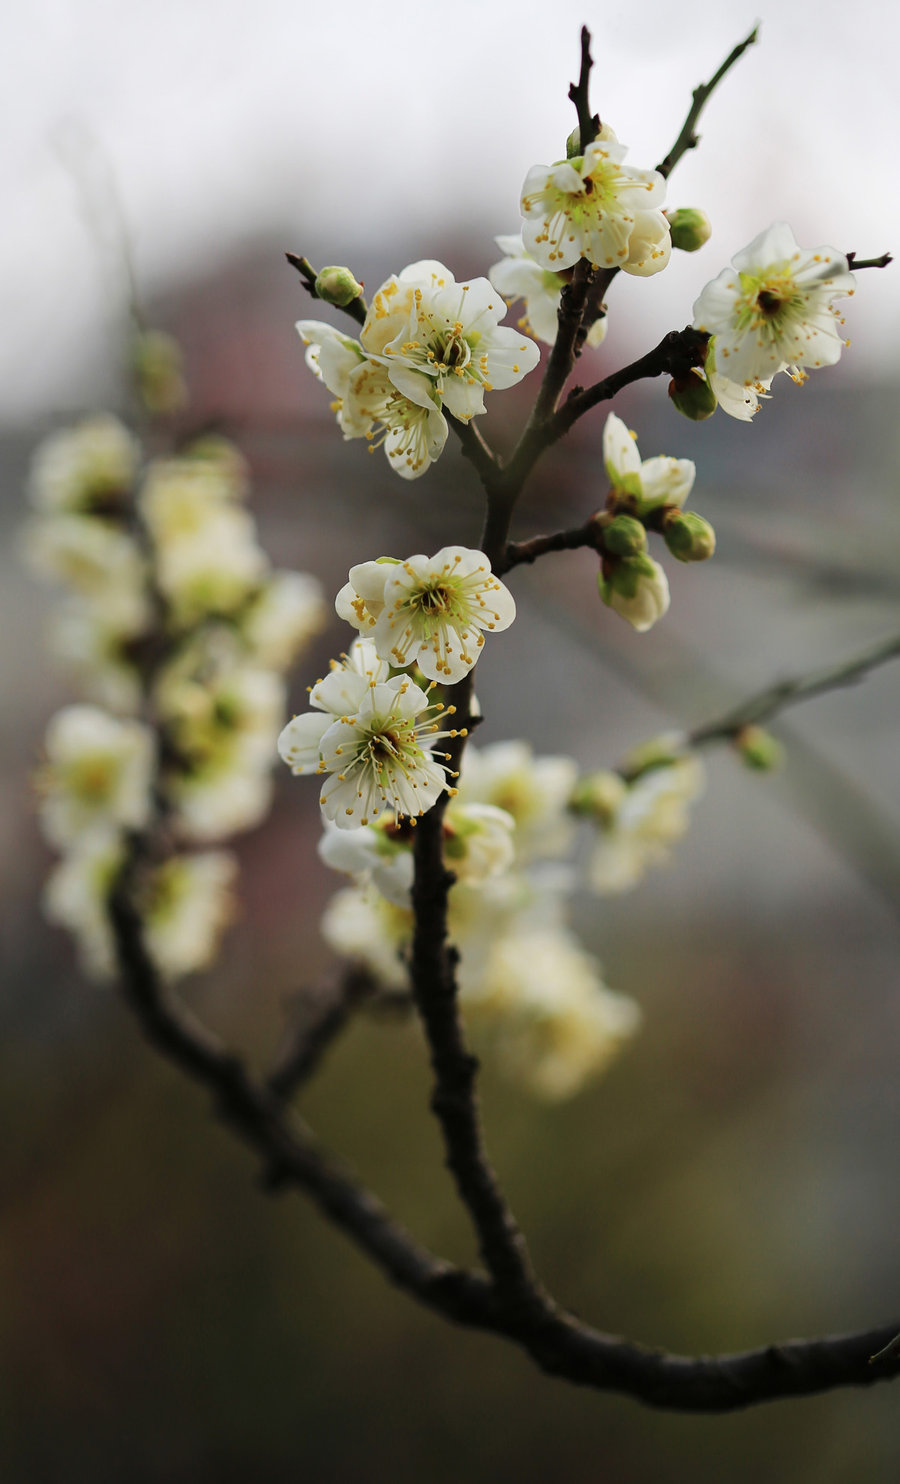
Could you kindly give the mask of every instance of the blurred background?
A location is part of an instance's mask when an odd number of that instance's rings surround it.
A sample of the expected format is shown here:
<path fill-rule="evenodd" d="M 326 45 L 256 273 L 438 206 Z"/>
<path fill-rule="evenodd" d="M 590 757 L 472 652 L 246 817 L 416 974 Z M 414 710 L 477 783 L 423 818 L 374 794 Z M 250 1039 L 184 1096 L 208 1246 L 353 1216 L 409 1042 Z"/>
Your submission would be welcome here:
<path fill-rule="evenodd" d="M 334 592 L 358 559 L 478 538 L 478 491 L 455 446 L 412 486 L 335 431 L 326 395 L 306 371 L 292 322 L 312 311 L 282 250 L 349 265 L 371 287 L 420 256 L 438 256 L 463 280 L 495 262 L 494 233 L 516 230 L 518 190 L 528 166 L 563 154 L 581 23 L 594 27 L 594 104 L 644 166 L 673 143 L 694 88 L 758 19 L 741 3 L 625 6 L 395 5 L 377 20 L 359 3 L 313 11 L 271 0 L 255 4 L 46 2 L 7 16 L 0 106 L 7 116 L 0 179 L 6 222 L 0 249 L 3 713 L 1 1103 L 6 1128 L 0 1227 L 0 1475 L 6 1484 L 158 1484 L 373 1480 L 593 1480 L 889 1480 L 900 1466 L 895 1388 L 838 1394 L 715 1419 L 671 1417 L 552 1382 L 496 1340 L 450 1329 L 397 1294 L 297 1197 L 264 1198 L 251 1160 L 213 1120 L 203 1096 L 152 1055 L 116 998 L 79 980 L 68 940 L 42 923 L 37 898 L 51 860 L 37 834 L 29 782 L 48 717 L 71 694 L 41 645 L 50 596 L 21 573 L 15 554 L 28 458 L 38 439 L 80 410 L 123 407 L 124 281 L 108 190 L 115 178 L 150 319 L 182 340 L 192 392 L 191 424 L 229 432 L 251 460 L 262 540 L 279 565 L 315 571 Z M 672 862 L 626 897 L 581 903 L 578 924 L 613 985 L 642 1002 L 646 1027 L 604 1079 L 567 1105 L 546 1108 L 484 1070 L 488 1140 L 543 1277 L 561 1300 L 603 1328 L 690 1353 L 873 1324 L 900 1312 L 897 1270 L 900 830 L 896 671 L 886 667 L 858 687 L 808 703 L 776 726 L 788 759 L 777 778 L 749 775 L 729 753 L 709 757 L 709 787 Z M 720 549 L 709 567 L 669 570 L 674 602 L 665 624 L 639 637 L 599 605 L 588 555 L 554 556 L 514 579 L 520 619 L 478 669 L 486 741 L 514 735 L 601 767 L 655 731 L 704 721 L 765 682 L 845 658 L 898 627 L 898 272 L 863 274 L 846 319 L 853 344 L 837 368 L 797 389 L 786 378 L 750 428 L 723 417 L 693 426 L 671 412 L 661 383 L 635 389 L 616 404 L 648 455 L 666 451 L 698 461 L 693 505 L 715 524 Z M 677 167 L 668 201 L 709 211 L 713 240 L 654 279 L 615 283 L 608 340 L 589 362 L 599 377 L 688 321 L 698 289 L 773 218 L 790 220 L 799 241 L 872 255 L 900 245 L 895 176 L 897 19 L 878 5 L 783 3 L 704 115 L 702 147 Z M 283 776 L 270 821 L 241 840 L 242 913 L 219 969 L 185 989 L 198 1013 L 262 1064 L 279 1038 L 286 999 L 332 966 L 316 921 L 337 880 L 318 865 L 316 790 Z M 463 1262 L 474 1258 L 428 1115 L 424 1050 L 414 1028 L 360 1018 L 304 1098 L 304 1113 L 425 1242 Z M 543 460 L 521 509 L 517 535 L 581 521 L 604 497 L 599 415 Z M 527 382 L 492 403 L 481 428 L 501 450 L 511 445 L 534 391 Z M 295 702 L 347 638 L 335 620 L 296 676 Z"/>

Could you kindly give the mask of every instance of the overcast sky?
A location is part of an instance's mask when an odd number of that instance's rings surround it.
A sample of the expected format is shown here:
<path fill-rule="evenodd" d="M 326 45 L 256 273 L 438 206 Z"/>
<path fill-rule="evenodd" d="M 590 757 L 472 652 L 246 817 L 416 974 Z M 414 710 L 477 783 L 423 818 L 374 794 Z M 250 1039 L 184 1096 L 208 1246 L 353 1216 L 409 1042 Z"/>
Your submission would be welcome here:
<path fill-rule="evenodd" d="M 658 279 L 624 283 L 615 306 L 653 337 L 687 320 L 698 289 L 772 219 L 787 219 L 804 246 L 826 244 L 868 255 L 900 247 L 896 63 L 900 13 L 876 0 L 760 0 L 760 12 L 739 0 L 565 0 L 542 3 L 400 0 L 380 8 L 350 0 L 32 0 L 6 11 L 0 75 L 0 111 L 5 114 L 0 179 L 4 226 L 0 239 L 0 376 L 6 417 L 79 401 L 79 370 L 102 356 L 112 310 L 109 286 L 59 152 L 91 160 L 85 138 L 96 137 L 113 166 L 134 238 L 139 278 L 150 291 L 209 252 L 275 229 L 297 248 L 327 242 L 364 277 L 372 239 L 435 227 L 431 255 L 442 257 L 441 223 L 471 221 L 486 268 L 495 257 L 489 233 L 515 230 L 520 184 L 530 164 L 558 159 L 574 117 L 566 89 L 577 70 L 579 26 L 592 25 L 596 63 L 592 99 L 641 167 L 656 163 L 676 136 L 694 85 L 707 77 L 759 17 L 762 36 L 712 100 L 702 125 L 703 144 L 675 171 L 668 203 L 702 205 L 713 219 L 713 241 L 693 259 L 680 254 Z M 856 372 L 869 375 L 897 362 L 900 267 L 864 276 L 846 322 Z"/>

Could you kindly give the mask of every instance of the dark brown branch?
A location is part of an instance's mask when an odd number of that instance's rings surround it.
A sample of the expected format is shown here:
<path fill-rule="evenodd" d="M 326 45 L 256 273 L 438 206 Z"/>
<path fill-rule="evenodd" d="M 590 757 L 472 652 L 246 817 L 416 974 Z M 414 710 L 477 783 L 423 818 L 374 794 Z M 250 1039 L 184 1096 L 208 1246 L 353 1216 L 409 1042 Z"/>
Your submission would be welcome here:
<path fill-rule="evenodd" d="M 507 571 L 518 565 L 534 563 L 538 558 L 548 553 L 587 547 L 597 548 L 597 525 L 593 516 L 581 526 L 534 537 L 507 545 L 502 570 Z"/>
<path fill-rule="evenodd" d="M 467 1047 L 458 1005 L 456 974 L 457 951 L 448 944 L 448 898 L 454 878 L 443 863 L 443 815 L 447 800 L 446 794 L 417 824 L 414 848 L 415 871 L 413 898 L 415 925 L 412 952 L 413 996 L 425 1029 L 435 1078 L 431 1106 L 442 1130 L 447 1164 L 474 1225 L 484 1263 L 497 1285 L 498 1294 L 520 1311 L 543 1311 L 546 1300 L 536 1283 L 525 1244 L 493 1171 L 484 1142 L 476 1086 L 478 1063 Z M 470 703 L 471 677 L 457 686 L 459 712 L 467 712 Z"/>
<path fill-rule="evenodd" d="M 758 39 L 758 25 L 731 52 L 708 83 L 699 85 L 692 94 L 692 103 L 680 132 L 671 150 L 656 167 L 660 174 L 667 178 L 684 154 L 698 145 L 700 137 L 694 132 L 701 113 L 713 91 L 745 52 Z"/>
<path fill-rule="evenodd" d="M 148 1040 L 165 1056 L 212 1093 L 219 1116 L 263 1159 L 268 1189 L 296 1185 L 398 1286 L 449 1321 L 502 1335 L 523 1347 L 544 1371 L 571 1382 L 626 1394 L 654 1406 L 684 1411 L 724 1412 L 779 1397 L 798 1396 L 848 1385 L 866 1385 L 898 1375 L 900 1362 L 892 1353 L 871 1363 L 869 1358 L 888 1350 L 900 1327 L 898 1320 L 858 1334 L 772 1346 L 740 1354 L 694 1359 L 664 1354 L 594 1331 L 547 1300 L 539 1306 L 524 1304 L 479 1274 L 458 1269 L 433 1256 L 387 1214 L 381 1203 L 325 1152 L 301 1122 L 289 1116 L 282 1102 L 254 1083 L 240 1059 L 224 1048 L 166 992 L 143 946 L 140 921 L 129 896 L 138 854 L 134 850 L 113 894 L 109 907 L 126 997 Z"/>
<path fill-rule="evenodd" d="M 351 966 L 342 974 L 338 983 L 318 992 L 303 990 L 296 994 L 291 1023 L 266 1084 L 270 1092 L 280 1099 L 286 1099 L 317 1070 L 323 1056 L 362 1002 L 377 992 L 378 985 L 362 966 Z"/>
<path fill-rule="evenodd" d="M 591 115 L 589 100 L 589 83 L 592 61 L 590 50 L 591 34 L 587 27 L 583 27 L 580 34 L 581 52 L 581 60 L 578 84 L 570 84 L 568 96 L 575 106 L 578 120 L 579 138 L 579 153 L 583 153 L 596 137 L 600 127 L 599 117 Z"/>
<path fill-rule="evenodd" d="M 900 656 L 900 634 L 882 641 L 850 660 L 806 676 L 790 678 L 768 687 L 742 702 L 724 716 L 694 729 L 686 735 L 687 745 L 696 749 L 716 742 L 733 740 L 745 727 L 764 724 L 782 711 L 795 704 L 835 689 L 857 683 L 873 669 Z"/>

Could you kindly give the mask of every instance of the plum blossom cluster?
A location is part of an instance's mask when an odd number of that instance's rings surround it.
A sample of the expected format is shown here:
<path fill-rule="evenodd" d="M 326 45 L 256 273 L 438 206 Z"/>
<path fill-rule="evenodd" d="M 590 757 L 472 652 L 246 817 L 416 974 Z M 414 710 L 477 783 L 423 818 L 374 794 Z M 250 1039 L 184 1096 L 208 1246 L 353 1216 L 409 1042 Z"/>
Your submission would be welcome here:
<path fill-rule="evenodd" d="M 703 788 L 700 761 L 663 738 L 633 761 L 646 769 L 628 781 L 623 773 L 601 772 L 579 779 L 575 761 L 564 756 L 535 757 L 525 742 L 513 741 L 466 749 L 458 788 L 444 815 L 444 855 L 457 880 L 450 897 L 450 934 L 460 949 L 459 980 L 461 1003 L 473 1028 L 507 1074 L 538 1096 L 554 1100 L 571 1097 L 604 1070 L 641 1024 L 635 1001 L 606 987 L 598 960 L 584 949 L 569 922 L 569 900 L 581 881 L 574 865 L 579 820 L 589 822 L 592 839 L 588 885 L 602 895 L 633 887 L 649 868 L 662 862 L 687 825 L 687 807 Z M 410 896 L 413 877 L 412 831 L 387 811 L 351 834 L 327 825 L 319 855 L 330 867 L 353 877 L 354 884 L 339 891 L 325 910 L 322 932 L 335 951 L 358 962 L 385 988 L 402 992 L 408 985 L 408 960 L 414 925 Z"/>
<path fill-rule="evenodd" d="M 243 502 L 248 490 L 247 470 L 238 450 L 221 438 L 202 438 L 177 457 L 146 460 L 132 432 L 112 416 L 100 416 L 48 438 L 35 455 L 29 486 L 35 513 L 22 537 L 26 556 L 33 568 L 62 588 L 65 597 L 51 634 L 53 647 L 74 672 L 87 700 L 60 710 L 48 727 L 39 778 L 39 816 L 47 840 L 63 856 L 46 885 L 45 904 L 50 919 L 74 932 L 85 971 L 98 978 L 113 973 L 114 955 L 106 903 L 133 834 L 147 835 L 149 861 L 137 889 L 148 948 L 161 971 L 171 979 L 208 965 L 230 915 L 236 863 L 227 851 L 205 848 L 259 822 L 269 807 L 275 743 L 286 713 L 284 672 L 323 620 L 319 584 L 303 573 L 272 571 Z"/>
<path fill-rule="evenodd" d="M 405 479 L 418 478 L 440 456 L 449 434 L 445 413 L 464 423 L 485 412 L 484 392 L 511 387 L 535 367 L 539 358 L 538 347 L 518 330 L 499 324 L 507 309 L 501 295 L 485 277 L 459 284 L 443 263 L 424 259 L 391 276 L 376 292 L 357 340 L 320 321 L 300 320 L 296 328 L 308 347 L 307 363 L 336 399 L 332 405 L 345 439 L 366 438 L 372 448 L 383 446 L 392 468 Z"/>
<path fill-rule="evenodd" d="M 434 743 L 460 734 L 441 725 L 455 709 L 429 697 L 433 686 L 455 684 L 475 666 L 486 632 L 506 630 L 515 617 L 515 602 L 480 551 L 454 546 L 442 548 L 433 558 L 418 553 L 402 562 L 388 557 L 355 566 L 335 602 L 336 611 L 361 633 L 347 655 L 309 691 L 312 711 L 291 719 L 278 740 L 279 753 L 295 774 L 328 775 L 319 795 L 324 818 L 347 830 L 368 826 L 383 809 L 414 820 L 432 806 L 446 787 L 445 754 L 434 750 Z M 413 668 L 430 684 L 426 691 L 407 675 L 391 672 Z"/>

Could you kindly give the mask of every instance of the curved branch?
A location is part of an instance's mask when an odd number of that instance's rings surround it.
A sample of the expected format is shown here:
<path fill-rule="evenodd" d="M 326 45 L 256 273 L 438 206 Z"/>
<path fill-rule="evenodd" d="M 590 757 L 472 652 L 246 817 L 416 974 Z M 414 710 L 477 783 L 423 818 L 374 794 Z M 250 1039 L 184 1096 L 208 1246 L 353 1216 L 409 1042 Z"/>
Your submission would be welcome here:
<path fill-rule="evenodd" d="M 870 647 L 850 660 L 804 676 L 794 677 L 775 683 L 745 700 L 722 717 L 698 727 L 687 733 L 686 740 L 689 746 L 696 749 L 719 741 L 731 741 L 746 727 L 765 723 L 790 706 L 832 690 L 857 683 L 875 668 L 900 656 L 900 635 L 895 635 Z"/>

